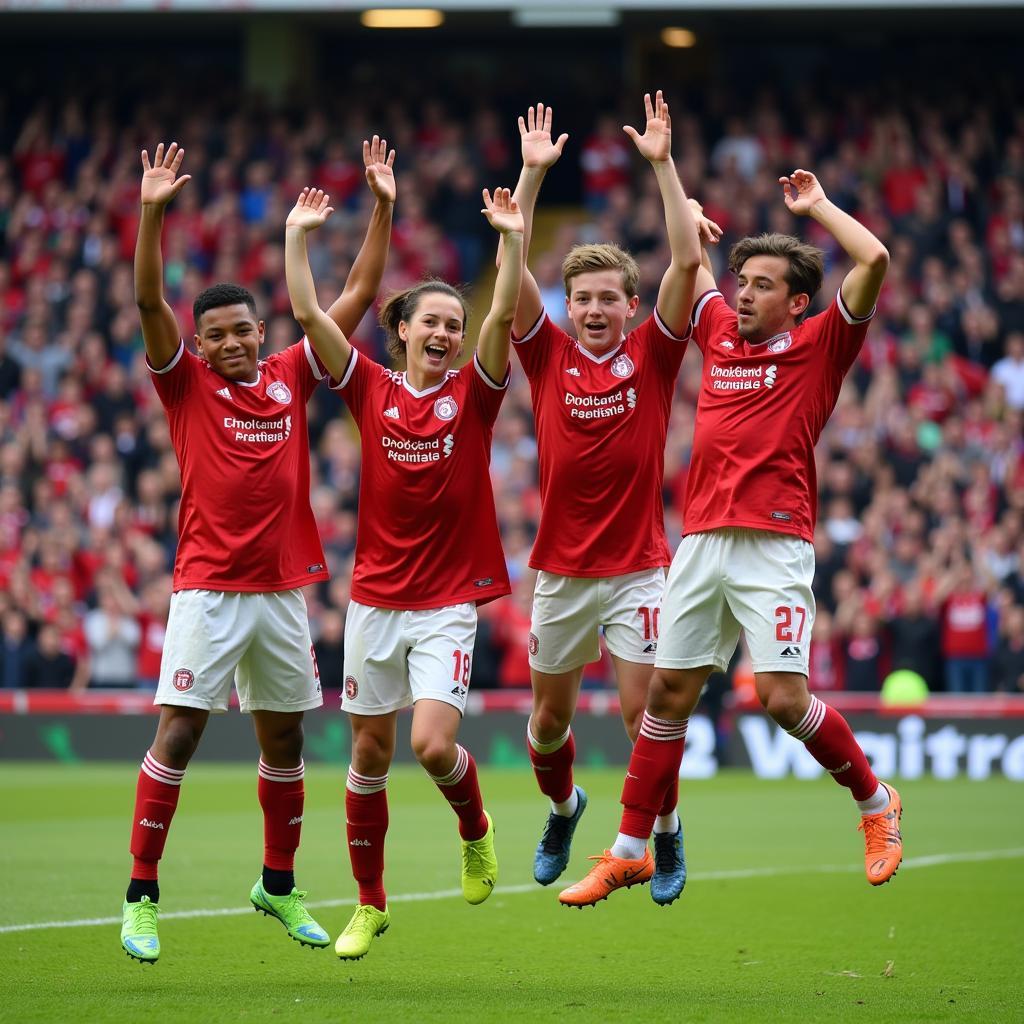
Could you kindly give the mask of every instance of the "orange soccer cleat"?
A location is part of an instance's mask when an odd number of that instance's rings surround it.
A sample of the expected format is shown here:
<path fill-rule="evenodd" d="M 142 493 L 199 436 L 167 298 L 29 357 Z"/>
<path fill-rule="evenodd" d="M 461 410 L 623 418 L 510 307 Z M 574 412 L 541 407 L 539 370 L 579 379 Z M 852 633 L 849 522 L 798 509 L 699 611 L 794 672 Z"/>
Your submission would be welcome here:
<path fill-rule="evenodd" d="M 608 849 L 602 854 L 588 859 L 598 862 L 583 879 L 559 893 L 559 902 L 567 906 L 581 907 L 594 905 L 618 889 L 648 882 L 656 869 L 650 850 L 645 849 L 643 857 L 637 860 L 614 857 Z"/>
<path fill-rule="evenodd" d="M 896 872 L 902 860 L 902 839 L 899 823 L 902 813 L 902 806 L 899 794 L 890 784 L 885 784 L 890 796 L 889 804 L 883 812 L 871 815 L 864 815 L 858 829 L 865 833 L 865 867 L 868 880 L 873 885 L 880 885 L 889 881 Z"/>

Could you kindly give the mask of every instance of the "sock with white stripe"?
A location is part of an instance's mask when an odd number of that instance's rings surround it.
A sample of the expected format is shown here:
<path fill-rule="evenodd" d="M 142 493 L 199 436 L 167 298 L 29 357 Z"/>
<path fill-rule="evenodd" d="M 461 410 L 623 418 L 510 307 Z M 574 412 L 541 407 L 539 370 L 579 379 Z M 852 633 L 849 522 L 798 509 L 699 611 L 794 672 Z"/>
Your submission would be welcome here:
<path fill-rule="evenodd" d="M 484 811 L 475 762 L 471 755 L 460 745 L 456 745 L 456 763 L 451 772 L 441 777 L 429 776 L 458 815 L 460 836 L 463 840 L 472 841 L 482 838 L 487 831 L 488 826 Z"/>
<path fill-rule="evenodd" d="M 656 819 L 665 802 L 666 794 L 677 778 L 684 749 L 688 720 L 669 720 L 656 718 L 645 711 L 627 771 L 621 799 L 624 808 L 618 836 L 611 850 L 615 856 L 637 859 L 642 856 Z"/>
<path fill-rule="evenodd" d="M 264 887 L 269 894 L 279 896 L 288 895 L 294 887 L 294 858 L 300 841 L 304 807 L 304 763 L 300 760 L 298 765 L 283 768 L 270 766 L 261 756 L 258 767 L 258 797 L 264 818 L 264 862 L 262 875 Z"/>
<path fill-rule="evenodd" d="M 532 721 L 527 726 L 527 751 L 541 792 L 549 798 L 554 813 L 569 817 L 576 813 L 578 799 L 574 783 L 573 766 L 575 755 L 575 744 L 571 729 L 567 729 L 563 735 L 550 742 L 542 742 L 535 737 L 532 730 Z"/>
<path fill-rule="evenodd" d="M 382 912 L 387 908 L 386 893 L 383 880 L 385 839 L 389 823 L 387 792 L 388 774 L 377 777 L 360 774 L 350 765 L 347 778 L 345 795 L 346 835 L 352 872 L 358 886 L 358 896 L 360 905 L 371 905 Z"/>
<path fill-rule="evenodd" d="M 815 696 L 811 696 L 808 710 L 796 726 L 788 730 L 789 734 L 803 743 L 811 754 L 839 784 L 849 789 L 857 803 L 866 802 L 873 807 L 877 799 L 880 785 L 863 751 L 857 742 L 846 720 L 834 709 L 825 704 Z"/>
<path fill-rule="evenodd" d="M 133 859 L 131 879 L 126 898 L 129 902 L 138 902 L 145 894 L 155 903 L 159 902 L 158 863 L 162 855 L 173 816 L 175 812 L 185 770 L 172 769 L 161 764 L 147 751 L 139 771 L 131 835 L 130 849 Z"/>

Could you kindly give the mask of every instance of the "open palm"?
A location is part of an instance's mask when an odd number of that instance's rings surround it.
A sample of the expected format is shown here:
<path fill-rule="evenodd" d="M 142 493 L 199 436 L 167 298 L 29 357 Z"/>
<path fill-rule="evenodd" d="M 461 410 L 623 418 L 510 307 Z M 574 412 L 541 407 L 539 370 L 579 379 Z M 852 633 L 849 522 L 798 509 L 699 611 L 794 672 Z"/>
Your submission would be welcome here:
<path fill-rule="evenodd" d="M 176 196 L 190 179 L 190 175 L 177 176 L 184 156 L 184 150 L 178 147 L 177 142 L 173 142 L 165 149 L 163 142 L 157 145 L 152 165 L 147 150 L 142 150 L 141 157 L 144 170 L 141 186 L 141 203 L 164 206 Z"/>
<path fill-rule="evenodd" d="M 311 231 L 319 228 L 334 211 L 329 205 L 329 195 L 320 190 L 307 187 L 302 190 L 295 205 L 286 220 L 286 227 L 299 228 L 305 231 Z"/>
<path fill-rule="evenodd" d="M 379 201 L 394 203 L 397 191 L 393 168 L 395 153 L 393 149 L 388 153 L 386 140 L 374 135 L 371 141 L 363 141 L 363 157 L 367 182 L 374 195 Z"/>
<path fill-rule="evenodd" d="M 552 142 L 552 122 L 553 112 L 551 107 L 540 103 L 528 108 L 527 118 L 520 116 L 518 121 L 521 138 L 521 148 L 524 167 L 548 168 L 553 165 L 560 157 L 568 135 L 563 133 L 556 142 Z"/>
<path fill-rule="evenodd" d="M 671 152 L 671 121 L 668 104 L 664 101 L 662 91 L 658 89 L 653 104 L 649 93 L 644 95 L 645 111 L 647 118 L 645 132 L 642 137 L 632 126 L 624 126 L 623 130 L 629 135 L 642 155 L 651 162 L 661 162 L 669 159 Z"/>
<path fill-rule="evenodd" d="M 511 191 L 507 188 L 496 188 L 492 198 L 489 190 L 483 189 L 482 193 L 484 205 L 483 213 L 494 228 L 502 234 L 524 231 L 524 219 L 517 202 L 511 197 Z"/>

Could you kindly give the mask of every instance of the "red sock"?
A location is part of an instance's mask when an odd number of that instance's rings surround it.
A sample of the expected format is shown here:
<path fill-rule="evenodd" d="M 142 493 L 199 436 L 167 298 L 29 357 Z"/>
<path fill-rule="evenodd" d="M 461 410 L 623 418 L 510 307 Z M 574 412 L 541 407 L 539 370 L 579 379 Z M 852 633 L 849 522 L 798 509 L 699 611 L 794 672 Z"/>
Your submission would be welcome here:
<path fill-rule="evenodd" d="M 346 785 L 345 802 L 348 849 L 353 875 L 358 884 L 359 904 L 370 905 L 382 911 L 386 909 L 387 903 L 383 880 L 385 839 L 389 822 L 386 786 L 388 776 L 370 777 L 359 775 L 350 766 Z"/>
<path fill-rule="evenodd" d="M 839 784 L 851 790 L 854 800 L 868 800 L 877 790 L 878 782 L 863 751 L 857 742 L 847 722 L 837 711 L 827 705 L 812 695 L 809 709 L 799 724 L 788 732 L 803 743 L 811 754 L 833 777 Z"/>
<path fill-rule="evenodd" d="M 456 745 L 457 756 L 456 765 L 448 775 L 439 778 L 430 776 L 452 807 L 459 819 L 459 831 L 462 839 L 470 841 L 482 838 L 487 831 L 488 825 L 484 814 L 475 761 L 461 745 Z"/>
<path fill-rule="evenodd" d="M 665 803 L 673 784 L 678 788 L 678 774 L 684 747 L 688 720 L 676 721 L 656 719 L 645 710 L 638 738 L 632 753 L 621 798 L 624 809 L 619 830 L 623 834 L 644 839 L 649 838 L 660 809 Z"/>
<path fill-rule="evenodd" d="M 258 799 L 264 815 L 264 865 L 270 869 L 290 872 L 294 870 L 295 853 L 300 841 L 304 802 L 304 766 L 302 760 L 297 767 L 287 768 L 270 767 L 261 757 L 258 769 Z"/>
<path fill-rule="evenodd" d="M 679 784 L 678 769 L 671 782 L 670 782 L 661 806 L 658 812 L 659 817 L 672 814 L 676 809 L 678 804 Z"/>
<path fill-rule="evenodd" d="M 155 882 L 158 878 L 158 864 L 163 852 L 172 818 L 176 808 L 185 771 L 168 768 L 157 762 L 148 751 L 139 771 L 131 837 L 130 850 L 133 857 L 131 878 Z"/>
<path fill-rule="evenodd" d="M 575 744 L 571 730 L 567 731 L 566 736 L 556 749 L 540 752 L 535 745 L 551 748 L 552 744 L 540 744 L 532 735 L 528 726 L 527 735 L 527 748 L 540 791 L 555 803 L 561 803 L 569 799 L 573 791 L 573 764 L 575 756 Z"/>

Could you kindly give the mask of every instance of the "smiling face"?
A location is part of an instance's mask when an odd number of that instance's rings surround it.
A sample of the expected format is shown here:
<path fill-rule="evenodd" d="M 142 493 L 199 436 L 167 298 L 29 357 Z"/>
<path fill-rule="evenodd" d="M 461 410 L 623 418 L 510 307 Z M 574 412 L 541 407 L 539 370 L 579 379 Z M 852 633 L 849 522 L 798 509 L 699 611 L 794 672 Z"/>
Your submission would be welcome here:
<path fill-rule="evenodd" d="M 737 273 L 737 296 L 738 332 L 744 340 L 757 344 L 793 327 L 808 305 L 811 298 L 805 293 L 791 294 L 786 275 L 789 270 L 789 262 L 782 256 L 756 255 L 747 259 Z"/>
<path fill-rule="evenodd" d="M 566 303 L 567 312 L 575 327 L 578 340 L 587 350 L 598 356 L 605 354 L 618 345 L 622 338 L 626 322 L 635 316 L 639 302 L 638 296 L 628 296 L 623 286 L 623 273 L 618 268 L 577 273 L 570 279 Z"/>
<path fill-rule="evenodd" d="M 238 303 L 208 309 L 200 316 L 195 337 L 196 349 L 217 373 L 229 380 L 250 383 L 255 382 L 258 374 L 258 352 L 264 336 L 264 323 L 256 318 L 245 303 Z"/>
<path fill-rule="evenodd" d="M 428 291 L 421 294 L 409 319 L 399 321 L 398 334 L 405 347 L 407 376 L 411 385 L 418 390 L 440 382 L 462 351 L 465 334 L 465 313 L 461 302 L 455 296 L 438 291 Z"/>

